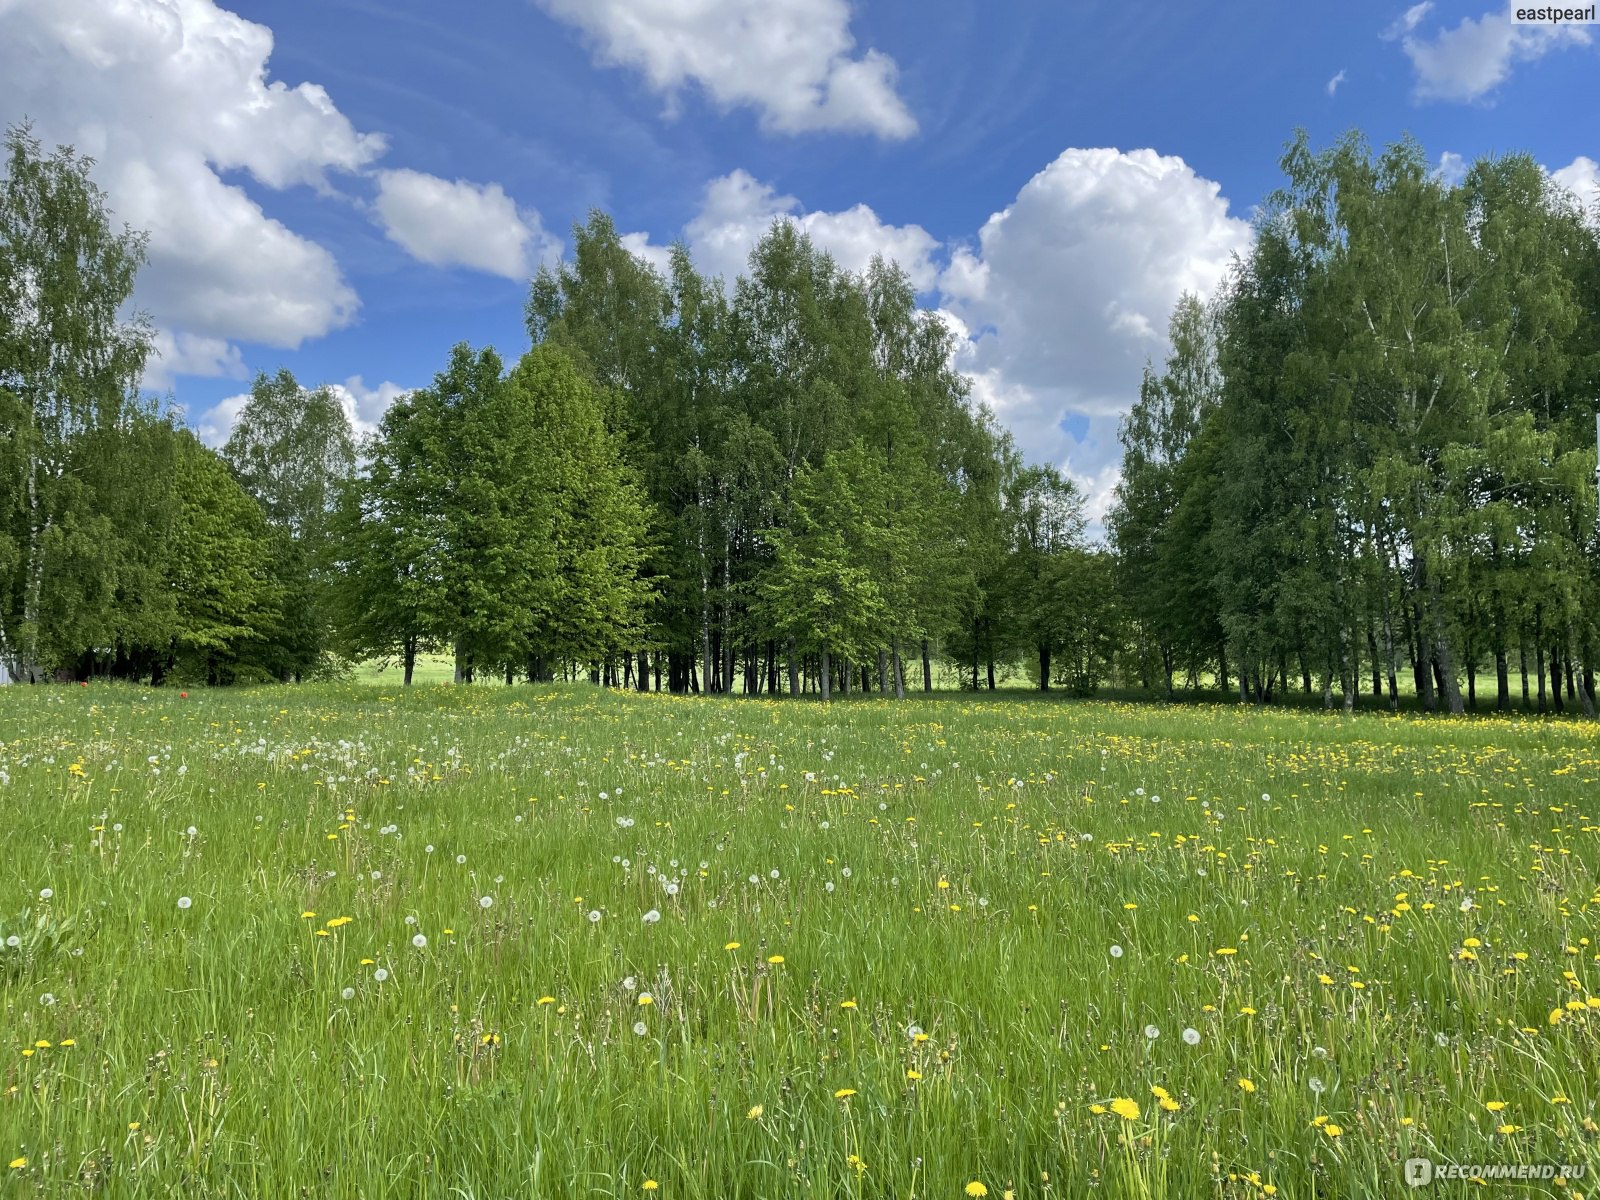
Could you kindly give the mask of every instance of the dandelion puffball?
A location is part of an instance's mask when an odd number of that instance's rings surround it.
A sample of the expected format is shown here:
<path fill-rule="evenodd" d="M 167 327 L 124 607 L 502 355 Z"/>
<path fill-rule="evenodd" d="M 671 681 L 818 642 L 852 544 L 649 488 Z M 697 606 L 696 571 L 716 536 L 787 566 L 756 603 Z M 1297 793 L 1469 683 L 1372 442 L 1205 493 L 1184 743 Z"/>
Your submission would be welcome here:
<path fill-rule="evenodd" d="M 192 898 L 188 896 L 180 896 L 177 901 L 177 907 L 181 910 L 188 910 L 192 905 Z"/>
<path fill-rule="evenodd" d="M 389 973 L 387 969 L 380 967 L 374 971 L 373 976 L 375 981 L 381 983 L 386 981 L 389 977 Z"/>
<path fill-rule="evenodd" d="M 1117 944 L 1113 944 L 1110 948 L 1110 955 L 1114 958 L 1121 958 L 1124 953 L 1123 948 Z"/>
<path fill-rule="evenodd" d="M 479 898 L 479 906 L 484 909 L 490 908 L 493 904 L 493 898 L 487 895 L 485 895 Z"/>
<path fill-rule="evenodd" d="M 423 933 L 418 933 L 412 939 L 413 946 L 420 949 L 427 947 L 427 938 Z"/>
<path fill-rule="evenodd" d="M 346 1001 L 353 999 L 355 995 L 355 988 L 347 986 L 341 990 L 341 998 Z"/>
<path fill-rule="evenodd" d="M 1159 1027 L 1153 1024 L 1147 1024 L 1144 1029 L 1144 1034 L 1147 1039 L 1154 1040 L 1160 1036 L 1160 1032 Z"/>
<path fill-rule="evenodd" d="M 1198 1030 L 1192 1027 L 1183 1029 L 1182 1038 L 1185 1043 L 1191 1046 L 1198 1045 L 1201 1039 L 1201 1036 Z"/>
<path fill-rule="evenodd" d="M 53 889 L 46 887 L 39 890 L 39 898 L 42 900 L 50 900 L 53 896 Z"/>

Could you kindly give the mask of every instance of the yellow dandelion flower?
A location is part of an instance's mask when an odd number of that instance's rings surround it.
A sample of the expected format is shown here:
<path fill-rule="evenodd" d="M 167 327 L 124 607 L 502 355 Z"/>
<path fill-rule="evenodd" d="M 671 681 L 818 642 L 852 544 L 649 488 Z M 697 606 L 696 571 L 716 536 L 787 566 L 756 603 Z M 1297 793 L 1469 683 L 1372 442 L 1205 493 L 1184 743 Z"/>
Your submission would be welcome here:
<path fill-rule="evenodd" d="M 784 957 L 781 955 L 773 955 L 768 957 L 767 961 L 769 965 L 780 965 L 784 963 Z"/>
<path fill-rule="evenodd" d="M 966 1184 L 964 1191 L 967 1196 L 972 1197 L 984 1197 L 988 1195 L 988 1189 L 981 1181 L 973 1180 Z"/>
<path fill-rule="evenodd" d="M 1123 1119 L 1129 1121 L 1134 1121 L 1139 1119 L 1141 1112 L 1139 1105 L 1134 1100 L 1127 1098 L 1116 1098 L 1111 1101 L 1110 1110 Z"/>
<path fill-rule="evenodd" d="M 852 1088 L 842 1088 L 837 1090 L 834 1094 L 834 1099 L 846 1099 L 857 1094 L 856 1090 Z"/>
<path fill-rule="evenodd" d="M 1253 1093 L 1257 1090 L 1254 1082 L 1248 1078 L 1240 1077 L 1237 1082 L 1240 1089 L 1247 1093 Z"/>
<path fill-rule="evenodd" d="M 556 999 L 552 996 L 546 995 L 540 997 L 536 1003 L 540 1006 L 554 1004 Z"/>
<path fill-rule="evenodd" d="M 15 1170 L 25 1168 L 28 1163 L 27 1157 L 19 1157 L 9 1162 L 9 1168 Z"/>
<path fill-rule="evenodd" d="M 750 1107 L 747 1112 L 747 1120 L 753 1121 L 758 1120 L 764 1115 L 764 1105 L 757 1104 Z"/>
<path fill-rule="evenodd" d="M 1177 1101 L 1169 1096 L 1163 1096 L 1158 1100 L 1159 1105 L 1164 1111 L 1171 1112 L 1179 1111 L 1181 1106 Z"/>
<path fill-rule="evenodd" d="M 917 1081 L 923 1078 L 922 1074 L 913 1068 L 907 1070 L 906 1075 L 907 1079 L 913 1081 Z"/>
<path fill-rule="evenodd" d="M 734 951 L 740 949 L 741 945 L 738 941 L 731 941 L 726 943 L 724 949 L 728 951 Z"/>
<path fill-rule="evenodd" d="M 1091 1104 L 1090 1109 L 1091 1113 L 1098 1115 L 1104 1115 L 1108 1110 L 1106 1106 L 1101 1104 Z"/>
<path fill-rule="evenodd" d="M 1520 1131 L 1522 1127 L 1517 1125 L 1508 1123 L 1497 1126 L 1497 1133 L 1504 1135 L 1509 1135 Z"/>
<path fill-rule="evenodd" d="M 1504 1110 L 1507 1106 L 1507 1102 L 1496 1100 L 1487 1102 L 1483 1105 L 1490 1113 L 1498 1113 Z"/>
<path fill-rule="evenodd" d="M 1328 1123 L 1323 1126 L 1323 1132 L 1330 1138 L 1337 1138 L 1341 1136 L 1343 1132 L 1342 1127 L 1336 1124 Z"/>
<path fill-rule="evenodd" d="M 642 1190 L 647 1191 L 657 1191 L 660 1185 L 654 1179 L 646 1179 L 642 1186 Z"/>

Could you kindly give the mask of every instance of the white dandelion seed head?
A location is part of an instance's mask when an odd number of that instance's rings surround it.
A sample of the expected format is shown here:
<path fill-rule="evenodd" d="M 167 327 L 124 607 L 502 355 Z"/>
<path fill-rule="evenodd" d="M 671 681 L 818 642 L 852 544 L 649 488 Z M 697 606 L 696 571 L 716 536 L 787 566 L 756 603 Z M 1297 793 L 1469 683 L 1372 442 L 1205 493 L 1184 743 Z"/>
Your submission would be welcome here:
<path fill-rule="evenodd" d="M 852 877 L 852 870 L 848 865 L 841 868 L 840 874 L 843 878 L 848 879 Z"/>
<path fill-rule="evenodd" d="M 488 895 L 483 895 L 478 901 L 480 908 L 485 909 L 491 908 L 494 902 L 492 897 Z"/>
<path fill-rule="evenodd" d="M 434 853 L 435 847 L 431 844 L 427 844 L 425 847 L 425 853 L 430 854 Z"/>
<path fill-rule="evenodd" d="M 1144 1029 L 1144 1035 L 1147 1039 L 1154 1040 L 1160 1037 L 1160 1032 L 1159 1027 L 1153 1024 L 1147 1024 Z"/>
<path fill-rule="evenodd" d="M 601 918 L 601 913 L 597 910 L 590 910 L 587 914 L 587 918 L 590 923 L 598 923 Z"/>
<path fill-rule="evenodd" d="M 196 826 L 190 824 L 185 833 L 191 838 L 197 836 L 198 830 Z"/>
<path fill-rule="evenodd" d="M 191 897 L 187 896 L 180 896 L 177 901 L 177 907 L 181 910 L 186 910 L 190 908 L 193 902 Z"/>
<path fill-rule="evenodd" d="M 113 832 L 120 833 L 123 831 L 123 824 L 119 822 L 113 825 Z"/>
<path fill-rule="evenodd" d="M 1114 944 L 1110 946 L 1109 952 L 1111 957 L 1119 959 L 1124 956 L 1124 949 L 1118 944 Z"/>
<path fill-rule="evenodd" d="M 379 967 L 374 971 L 373 976 L 375 981 L 381 983 L 387 981 L 390 973 L 386 968 Z"/>
<path fill-rule="evenodd" d="M 39 890 L 39 898 L 42 900 L 50 900 L 53 896 L 53 889 L 46 887 Z"/>
<path fill-rule="evenodd" d="M 655 909 L 651 909 L 643 915 L 642 921 L 647 924 L 653 924 L 660 921 L 661 917 L 659 910 Z"/>
<path fill-rule="evenodd" d="M 413 915 L 407 915 L 405 918 L 405 924 L 408 926 L 414 926 L 417 922 L 417 918 Z"/>
<path fill-rule="evenodd" d="M 1265 803 L 1266 802 L 1270 802 L 1271 797 L 1269 793 L 1263 792 L 1261 795 L 1261 801 Z"/>
<path fill-rule="evenodd" d="M 373 870 L 370 874 L 371 879 L 374 881 L 378 881 L 382 879 L 382 872 L 378 870 Z"/>
<path fill-rule="evenodd" d="M 1308 1081 L 1308 1086 L 1313 1093 L 1320 1095 L 1326 1090 L 1324 1082 L 1318 1077 L 1313 1076 Z"/>
<path fill-rule="evenodd" d="M 1319 1045 L 1313 1047 L 1312 1052 L 1313 1056 L 1319 1059 L 1326 1059 L 1328 1052 L 1324 1047 Z"/>
<path fill-rule="evenodd" d="M 1182 1040 L 1187 1044 L 1191 1046 L 1198 1045 L 1201 1039 L 1201 1036 L 1198 1030 L 1192 1027 L 1186 1027 L 1182 1033 Z"/>
<path fill-rule="evenodd" d="M 824 886 L 827 893 L 832 893 L 835 889 L 835 885 L 833 881 L 827 881 Z"/>
<path fill-rule="evenodd" d="M 648 1033 L 648 1028 L 645 1022 L 641 1020 L 636 1022 L 633 1026 L 633 1032 L 638 1036 L 644 1036 Z"/>
<path fill-rule="evenodd" d="M 774 868 L 769 871 L 770 878 L 775 880 L 780 877 L 780 873 L 778 869 Z"/>
<path fill-rule="evenodd" d="M 630 975 L 626 977 L 622 980 L 622 985 L 624 989 L 630 992 L 634 991 L 637 986 L 637 981 L 635 977 Z"/>
<path fill-rule="evenodd" d="M 341 998 L 346 1001 L 353 999 L 356 993 L 354 988 L 347 986 L 341 990 Z"/>
<path fill-rule="evenodd" d="M 459 865 L 464 865 L 467 860 L 465 854 L 458 854 L 455 861 Z"/>
<path fill-rule="evenodd" d="M 45 992 L 39 996 L 39 1003 L 43 1006 L 48 1007 L 53 1006 L 56 1002 L 56 997 L 51 992 Z"/>
<path fill-rule="evenodd" d="M 428 941 L 426 936 L 419 932 L 411 939 L 413 946 L 420 949 L 426 947 Z"/>
<path fill-rule="evenodd" d="M 8 936 L 5 940 L 6 947 L 15 948 L 20 945 L 20 939 L 18 935 L 13 934 Z"/>

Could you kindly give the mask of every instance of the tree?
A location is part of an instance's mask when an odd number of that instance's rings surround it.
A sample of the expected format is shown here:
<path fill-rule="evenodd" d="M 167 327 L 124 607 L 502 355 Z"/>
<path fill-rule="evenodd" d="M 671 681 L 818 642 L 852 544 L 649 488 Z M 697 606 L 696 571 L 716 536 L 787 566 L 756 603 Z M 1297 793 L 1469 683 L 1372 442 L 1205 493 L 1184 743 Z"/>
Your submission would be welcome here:
<path fill-rule="evenodd" d="M 283 676 L 297 679 L 315 666 L 329 643 L 332 615 L 329 591 L 331 521 L 339 490 L 355 468 L 355 445 L 349 419 L 330 388 L 305 391 L 286 368 L 274 375 L 258 374 L 222 453 L 247 493 L 255 498 L 278 535 L 280 580 L 290 598 Z"/>
<path fill-rule="evenodd" d="M 110 595 L 115 587 L 71 546 L 90 534 L 70 513 L 68 464 L 86 432 L 119 426 L 141 377 L 153 335 L 146 318 L 122 316 L 145 252 L 144 236 L 113 229 L 104 195 L 89 178 L 93 162 L 64 147 L 47 157 L 26 126 L 10 128 L 5 138 L 6 174 L 0 186 L 0 471 L 0 650 L 14 679 L 40 679 L 48 667 L 41 654 L 42 597 L 57 565 L 51 552 L 71 555 L 75 568 L 100 576 L 81 583 L 86 594 Z"/>

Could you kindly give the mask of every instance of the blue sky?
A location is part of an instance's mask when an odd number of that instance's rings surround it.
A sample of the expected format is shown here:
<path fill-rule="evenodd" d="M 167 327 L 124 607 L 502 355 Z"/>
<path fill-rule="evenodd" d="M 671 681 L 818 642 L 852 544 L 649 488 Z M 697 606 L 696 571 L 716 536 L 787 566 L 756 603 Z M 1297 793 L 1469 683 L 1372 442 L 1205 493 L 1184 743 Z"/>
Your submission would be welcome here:
<path fill-rule="evenodd" d="M 426 383 L 456 340 L 495 344 L 508 357 L 525 348 L 521 311 L 529 271 L 564 250 L 571 224 L 602 206 L 647 257 L 684 236 L 704 266 L 730 275 L 775 215 L 798 220 L 848 267 L 880 250 L 899 258 L 960 337 L 958 361 L 1033 458 L 1066 464 L 1100 506 L 1115 480 L 1117 414 L 1134 398 L 1141 362 L 1163 354 L 1165 315 L 1181 289 L 1208 290 L 1248 239 L 1250 210 L 1277 184 L 1280 149 L 1299 125 L 1320 145 L 1356 126 L 1378 145 L 1412 133 L 1446 172 L 1480 155 L 1525 149 L 1592 204 L 1600 194 L 1600 29 L 1532 30 L 1487 3 L 1394 4 L 979 3 L 960 0 L 498 0 L 448 5 L 420 0 L 0 0 L 0 119 L 32 118 L 40 136 L 90 150 L 118 215 L 151 232 L 151 258 L 137 298 L 163 332 L 148 385 L 172 393 L 209 440 L 223 438 L 251 374 L 287 364 L 306 383 L 335 383 L 363 425 L 404 389 Z"/>

